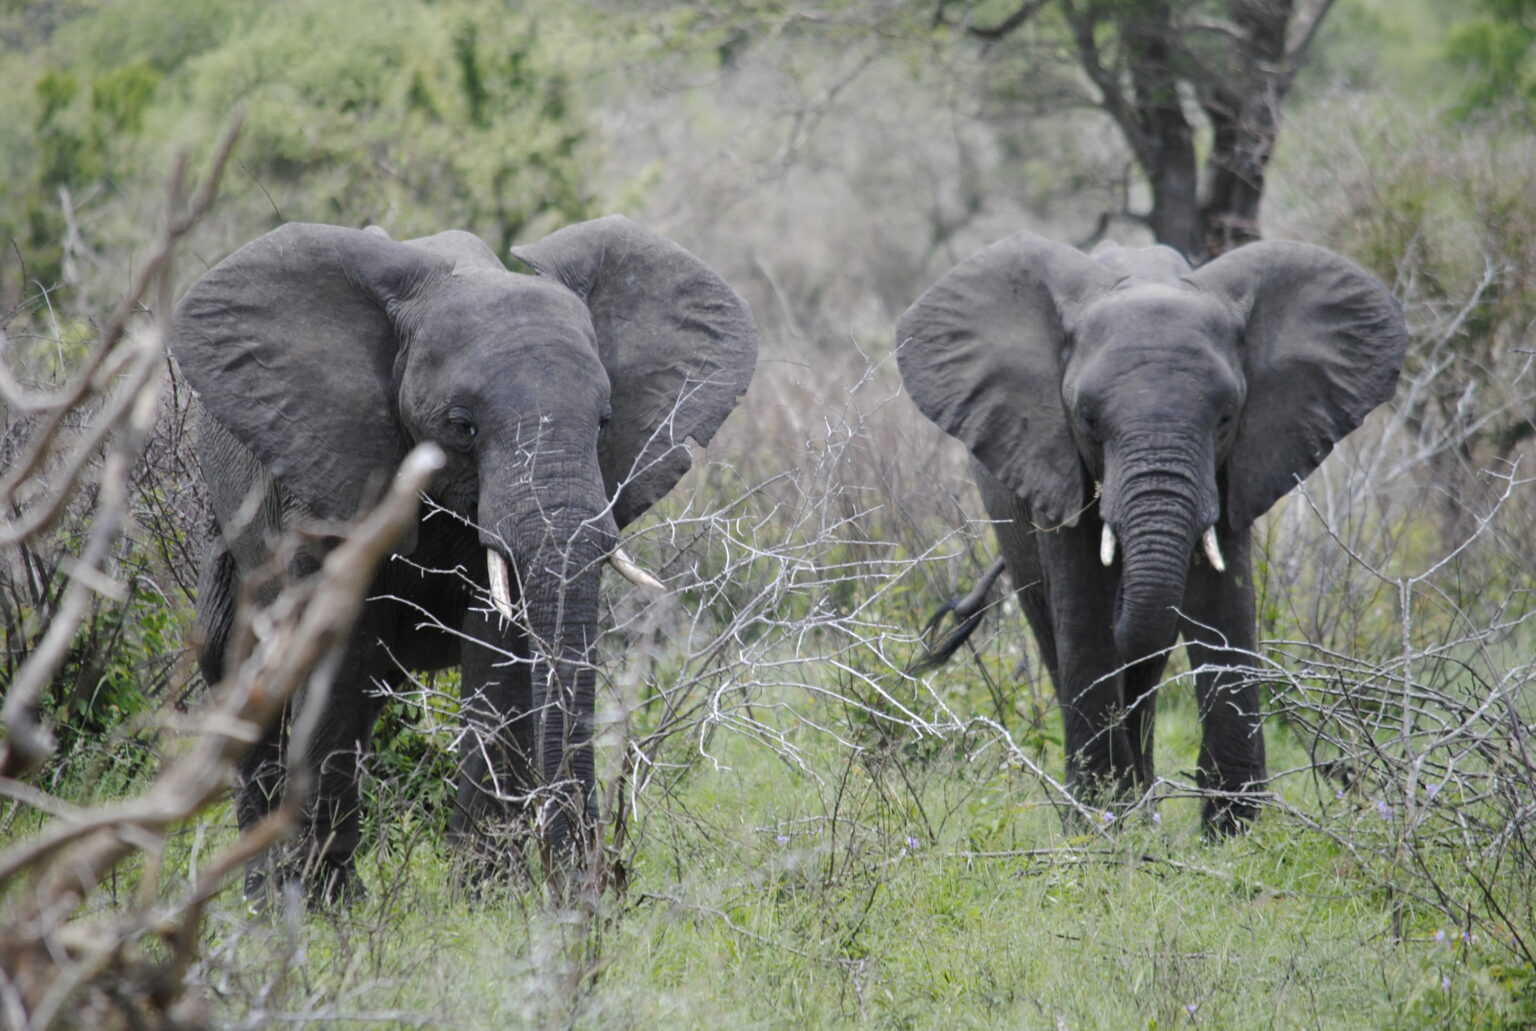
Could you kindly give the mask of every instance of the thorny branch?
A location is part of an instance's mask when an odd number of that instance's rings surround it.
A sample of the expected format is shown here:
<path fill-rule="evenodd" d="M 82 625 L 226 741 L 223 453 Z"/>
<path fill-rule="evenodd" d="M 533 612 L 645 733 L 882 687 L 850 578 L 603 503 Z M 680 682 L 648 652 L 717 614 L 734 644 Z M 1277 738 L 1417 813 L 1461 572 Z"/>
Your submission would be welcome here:
<path fill-rule="evenodd" d="M 121 593 L 112 573 L 111 554 L 127 517 L 130 474 L 156 417 L 165 358 L 162 342 L 170 309 L 171 259 L 178 242 L 209 209 L 239 129 L 238 117 L 222 137 L 201 185 L 186 198 L 183 159 L 170 179 L 168 214 L 158 240 L 91 351 L 65 388 L 50 395 L 26 390 L 8 368 L 0 379 L 0 400 L 38 415 L 24 459 L 6 475 L 0 500 L 17 517 L 0 530 L 6 548 L 37 539 L 73 496 L 83 491 L 102 444 L 110 441 L 95 490 L 89 531 L 52 622 L 5 691 L 0 759 L 0 794 L 52 817 L 37 834 L 0 852 L 0 888 L 11 896 L 0 930 L 0 1024 L 34 1031 L 73 1022 L 78 1007 L 115 1006 L 127 1026 L 149 1018 L 168 1027 L 200 1024 L 196 1001 L 182 999 L 186 972 L 200 945 L 203 907 L 236 868 L 290 831 L 300 799 L 296 794 L 269 818 L 240 836 L 204 867 L 188 894 L 168 905 L 155 903 L 153 861 L 140 905 L 106 918 L 87 920 L 76 913 L 108 875 L 134 854 L 160 855 L 168 832 L 226 793 L 233 763 L 279 713 L 310 672 L 351 629 L 374 568 L 415 514 L 419 494 L 443 459 L 431 445 L 411 452 L 380 507 L 357 522 L 327 557 L 318 575 L 286 590 L 266 613 L 256 645 L 197 715 L 184 721 L 191 734 L 177 757 L 143 793 L 120 802 L 83 810 L 17 780 L 53 752 L 52 734 L 39 715 L 40 698 L 60 667 L 95 593 Z M 142 958 L 136 946 L 146 935 L 161 937 L 170 946 L 159 963 Z M 97 978 L 115 969 L 142 997 L 97 988 Z M 63 431 L 67 417 L 82 417 L 86 427 L 71 440 Z M 135 321 L 144 301 L 152 298 L 151 319 Z"/>

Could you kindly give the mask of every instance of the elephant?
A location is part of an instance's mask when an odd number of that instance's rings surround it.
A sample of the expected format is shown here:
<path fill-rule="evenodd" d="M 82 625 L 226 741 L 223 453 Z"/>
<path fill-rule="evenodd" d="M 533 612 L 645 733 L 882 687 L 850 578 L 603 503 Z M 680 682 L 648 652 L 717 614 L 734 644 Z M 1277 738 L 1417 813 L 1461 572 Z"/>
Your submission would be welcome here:
<path fill-rule="evenodd" d="M 313 783 L 295 847 L 247 869 L 247 894 L 301 880 L 317 905 L 360 894 L 354 855 L 360 837 L 360 764 L 387 692 L 413 672 L 461 667 L 462 744 L 449 840 L 476 855 L 523 855 L 531 837 L 554 872 L 576 870 L 593 843 L 596 803 L 593 734 L 601 567 L 607 558 L 626 576 L 660 587 L 617 550 L 619 533 L 671 489 L 692 464 L 686 439 L 706 445 L 749 385 L 756 365 L 756 329 L 747 303 L 705 263 L 672 241 L 617 215 L 569 226 L 511 252 L 533 272 L 511 272 L 479 237 L 459 230 L 398 242 L 383 230 L 290 222 L 246 244 L 205 273 L 176 305 L 168 337 L 170 350 L 201 403 L 198 450 L 214 523 L 199 583 L 196 626 L 200 669 L 210 685 L 221 681 L 230 661 L 237 600 L 269 604 L 281 585 L 315 573 L 342 522 L 363 509 L 413 444 L 434 441 L 447 456 L 407 537 L 376 572 L 356 628 L 328 670 L 329 687 L 303 756 L 287 757 L 284 728 L 271 729 L 238 765 L 237 823 L 251 828 L 283 797 L 285 765 Z"/>
<path fill-rule="evenodd" d="M 1195 268 L 1172 248 L 1101 245 L 1090 255 L 1025 231 L 996 242 L 963 261 L 918 298 L 898 321 L 896 354 L 905 389 L 923 414 L 969 449 L 971 470 L 1063 715 L 1068 790 L 1082 805 L 1124 806 L 1152 784 L 1155 690 L 1181 632 L 1195 676 L 1202 739 L 1196 777 L 1205 794 L 1201 825 L 1213 838 L 1247 828 L 1267 782 L 1258 681 L 1252 676 L 1256 631 L 1250 526 L 1394 392 L 1407 341 L 1400 305 L 1378 280 L 1348 260 L 1316 246 L 1286 241 L 1253 242 Z"/>

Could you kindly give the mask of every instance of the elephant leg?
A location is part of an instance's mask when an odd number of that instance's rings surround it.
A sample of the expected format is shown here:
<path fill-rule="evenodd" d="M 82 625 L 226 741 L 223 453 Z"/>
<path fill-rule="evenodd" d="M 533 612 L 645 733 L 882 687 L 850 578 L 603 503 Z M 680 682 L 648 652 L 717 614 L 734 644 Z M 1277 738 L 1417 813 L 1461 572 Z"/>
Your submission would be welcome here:
<path fill-rule="evenodd" d="M 1151 777 L 1151 698 L 1138 705 L 1127 704 L 1143 696 L 1160 678 L 1166 659 L 1160 656 L 1122 672 L 1111 629 L 1115 589 L 1113 574 L 1099 561 L 1099 521 L 1084 514 L 1080 526 L 1043 532 L 1034 528 L 1029 512 L 1016 495 L 973 461 L 971 470 L 996 531 L 1019 600 L 1056 689 L 1063 717 L 1068 789 L 1086 804 L 1126 797 Z"/>
<path fill-rule="evenodd" d="M 1058 668 L 1054 636 L 1054 626 L 1044 568 L 1034 530 L 1028 512 L 1016 494 L 998 481 L 978 462 L 972 460 L 971 470 L 994 528 L 1014 592 L 1038 645 L 1044 664 L 1054 681 L 1057 677 Z"/>
<path fill-rule="evenodd" d="M 237 566 L 221 534 L 215 531 L 210 537 L 199 579 L 195 628 L 198 666 L 206 684 L 212 687 L 224 680 L 229 660 L 228 649 L 236 613 L 239 584 Z M 281 799 L 284 779 L 284 742 L 287 717 L 286 710 L 273 725 L 265 729 L 258 740 L 237 762 L 235 802 L 237 824 L 242 831 L 249 830 L 267 816 Z M 245 896 L 250 899 L 263 898 L 274 866 L 271 855 L 256 858 L 248 864 L 245 877 Z"/>
<path fill-rule="evenodd" d="M 237 822 L 240 829 L 245 832 L 258 824 L 275 808 L 282 796 L 285 770 L 284 752 L 287 718 L 286 711 L 274 725 L 266 729 L 259 740 L 238 762 L 235 801 Z M 260 900 L 265 898 L 269 881 L 273 875 L 277 858 L 270 853 L 252 859 L 246 866 L 244 892 L 247 899 Z"/>
<path fill-rule="evenodd" d="M 456 803 L 450 820 L 449 837 L 484 867 L 492 867 L 509 852 L 521 857 L 520 839 L 527 825 L 526 800 L 538 783 L 534 766 L 537 720 L 533 699 L 527 645 L 523 632 L 498 626 L 499 618 L 473 609 L 466 614 L 463 627 L 461 710 L 464 722 L 460 748 L 460 772 Z"/>
<path fill-rule="evenodd" d="M 404 677 L 380 642 L 380 622 L 365 608 L 364 617 L 343 651 L 321 664 L 291 703 L 280 739 L 287 762 L 269 762 L 247 793 L 251 815 L 264 800 L 268 808 L 277 794 L 275 783 L 281 779 L 283 794 L 290 799 L 296 791 L 302 794 L 299 839 L 257 872 L 257 886 L 265 874 L 274 874 L 279 882 L 304 881 L 311 904 L 319 906 L 356 899 L 366 893 L 356 875 L 354 855 L 361 838 L 361 763 L 390 688 Z M 322 676 L 330 678 L 329 690 L 317 715 L 305 709 Z M 255 789 L 259 783 L 262 793 L 258 800 Z"/>
<path fill-rule="evenodd" d="M 313 777 L 314 791 L 309 807 L 307 839 L 310 849 L 305 864 L 312 900 L 321 904 L 350 901 L 362 897 L 366 891 L 356 872 L 354 856 L 362 835 L 361 766 L 388 692 L 399 684 L 402 675 L 396 670 L 363 670 L 352 674 L 339 672 L 331 688 L 333 695 L 306 751 L 305 762 Z"/>
<path fill-rule="evenodd" d="M 1054 680 L 1064 719 L 1064 740 L 1067 753 L 1067 782 L 1074 795 L 1089 805 L 1123 798 L 1136 792 L 1142 751 L 1133 739 L 1142 729 L 1131 722 L 1141 717 L 1128 710 L 1127 671 L 1115 648 L 1108 613 L 1113 612 L 1115 589 L 1113 574 L 1098 561 L 1098 522 L 1085 518 L 1083 527 L 1059 529 L 1041 540 L 1041 554 L 1045 565 L 1058 669 Z"/>
<path fill-rule="evenodd" d="M 1234 532 L 1223 529 L 1219 537 L 1228 570 L 1222 574 L 1201 562 L 1191 571 L 1186 614 L 1198 625 L 1185 627 L 1186 646 L 1191 666 L 1196 670 L 1197 694 L 1202 724 L 1202 741 L 1198 772 L 1200 786 L 1219 793 L 1205 799 L 1202 820 L 1209 835 L 1229 834 L 1244 829 L 1257 813 L 1255 794 L 1266 781 L 1260 683 L 1252 672 L 1256 647 L 1255 610 L 1250 558 L 1250 536 L 1247 530 Z"/>

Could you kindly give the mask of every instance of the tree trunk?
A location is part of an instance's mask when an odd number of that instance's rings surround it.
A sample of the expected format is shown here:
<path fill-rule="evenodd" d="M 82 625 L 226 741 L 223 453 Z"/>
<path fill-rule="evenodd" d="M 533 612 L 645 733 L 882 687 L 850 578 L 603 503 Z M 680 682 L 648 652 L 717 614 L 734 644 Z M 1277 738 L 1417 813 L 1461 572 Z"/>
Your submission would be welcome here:
<path fill-rule="evenodd" d="M 1239 35 L 1226 54 L 1225 67 L 1214 68 L 1200 90 L 1202 105 L 1212 130 L 1212 148 L 1206 163 L 1206 188 L 1199 212 L 1202 257 L 1213 257 L 1260 238 L 1259 216 L 1267 166 L 1278 135 L 1281 104 L 1294 76 L 1286 50 L 1286 35 L 1293 8 L 1292 0 L 1268 0 L 1262 3 L 1234 2 L 1228 6 Z"/>
<path fill-rule="evenodd" d="M 1174 248 L 1194 261 L 1201 257 L 1202 243 L 1196 202 L 1198 183 L 1193 131 L 1184 113 L 1172 45 L 1172 13 L 1166 0 L 1157 0 L 1143 16 L 1128 22 L 1125 43 L 1128 54 L 1141 145 L 1137 149 L 1138 161 L 1151 186 L 1152 200 L 1148 221 L 1157 242 Z"/>

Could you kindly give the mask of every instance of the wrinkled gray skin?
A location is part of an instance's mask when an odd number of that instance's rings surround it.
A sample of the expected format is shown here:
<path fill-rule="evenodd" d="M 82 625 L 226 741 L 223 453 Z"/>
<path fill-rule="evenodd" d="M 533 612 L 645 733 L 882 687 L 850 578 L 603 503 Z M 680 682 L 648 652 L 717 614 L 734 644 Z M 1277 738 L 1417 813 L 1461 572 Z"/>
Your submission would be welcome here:
<path fill-rule="evenodd" d="M 1253 664 L 1255 621 L 1249 526 L 1393 392 L 1406 341 L 1400 308 L 1378 281 L 1348 261 L 1314 246 L 1282 242 L 1252 243 L 1194 270 L 1171 248 L 1100 248 L 1092 256 L 1023 232 L 978 252 L 939 281 L 906 312 L 897 330 L 898 361 L 908 391 L 922 412 L 972 450 L 974 472 L 1021 604 L 1055 684 L 1064 719 L 1069 788 L 1090 803 L 1132 797 L 1152 782 L 1154 689 L 1180 631 L 1194 667 L 1203 729 L 1199 774 L 1202 785 L 1228 794 L 1208 797 L 1203 814 L 1208 833 L 1235 830 L 1250 820 L 1265 771 L 1258 682 L 1220 667 Z M 1216 570 L 1200 541 L 1211 527 L 1226 569 Z M 1105 524 L 1116 537 L 1113 556 L 1106 556 Z"/>
<path fill-rule="evenodd" d="M 600 573 L 621 529 L 670 489 L 691 464 L 684 439 L 707 443 L 749 384 L 756 358 L 755 330 L 746 303 L 694 255 L 616 215 L 570 227 L 513 253 L 538 274 L 511 274 L 480 239 L 460 231 L 399 243 L 382 231 L 290 223 L 252 242 L 206 273 L 181 301 L 174 316 L 170 347 L 204 407 L 200 454 L 217 526 L 203 569 L 199 596 L 200 662 L 210 684 L 225 672 L 236 601 L 246 589 L 268 603 L 284 580 L 314 572 L 329 543 L 316 535 L 274 564 L 274 549 L 284 530 L 350 518 L 375 494 L 413 443 L 435 440 L 449 458 L 412 533 L 377 574 L 358 626 L 333 671 L 329 697 L 301 767 L 318 778 L 301 843 L 281 864 L 284 878 L 306 868 L 312 892 L 327 900 L 356 890 L 353 856 L 359 837 L 359 764 L 387 689 L 413 671 L 462 665 L 465 733 L 452 837 L 492 854 L 530 825 L 556 865 L 579 861 L 592 830 L 594 774 L 591 746 Z M 242 761 L 237 802 L 239 824 L 250 828 L 281 798 L 286 733 L 277 729 Z M 498 616 L 487 595 L 491 551 L 509 565 L 512 622 Z M 254 868 L 247 889 L 261 891 L 265 868 Z"/>

